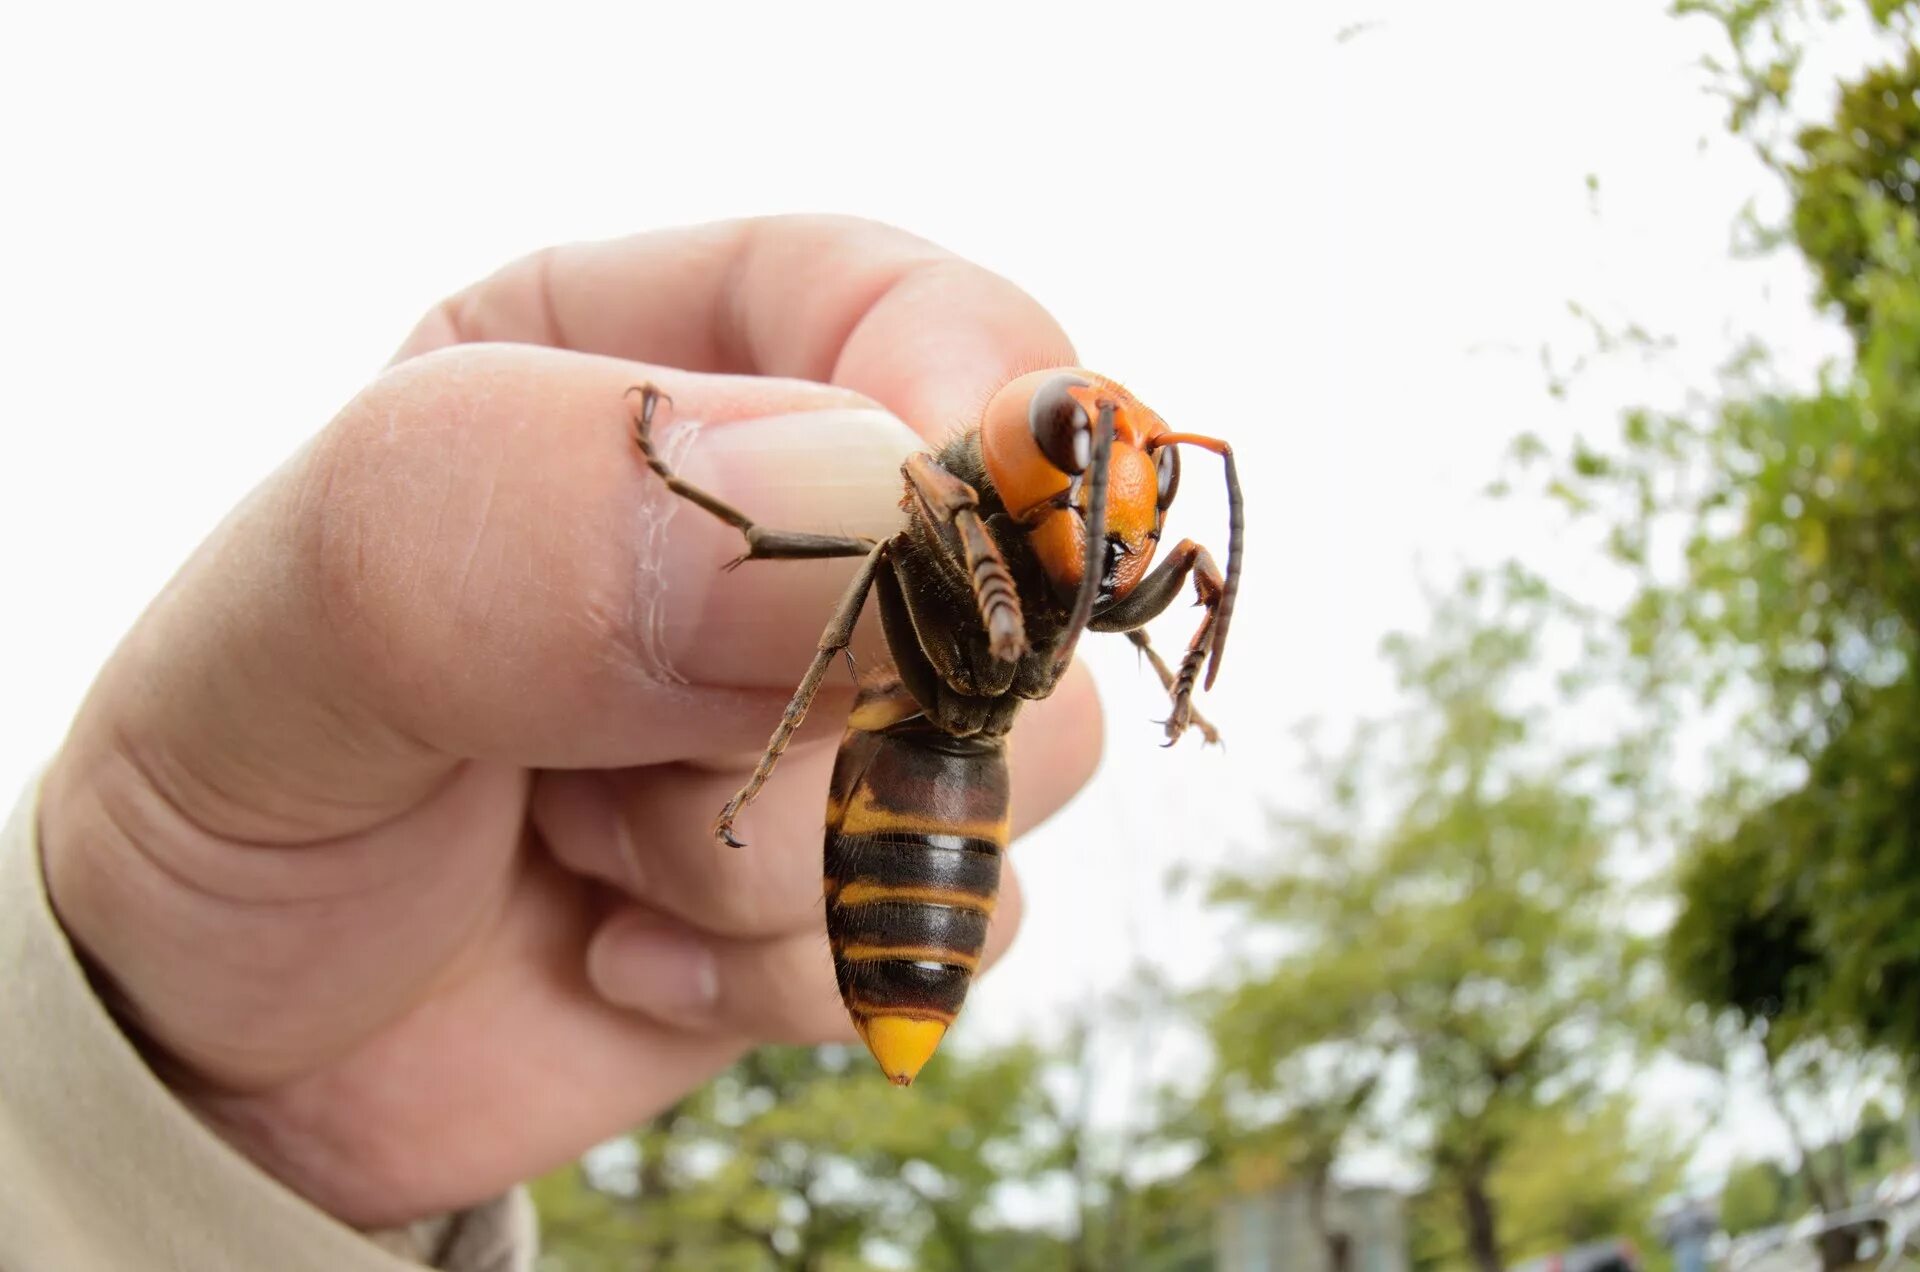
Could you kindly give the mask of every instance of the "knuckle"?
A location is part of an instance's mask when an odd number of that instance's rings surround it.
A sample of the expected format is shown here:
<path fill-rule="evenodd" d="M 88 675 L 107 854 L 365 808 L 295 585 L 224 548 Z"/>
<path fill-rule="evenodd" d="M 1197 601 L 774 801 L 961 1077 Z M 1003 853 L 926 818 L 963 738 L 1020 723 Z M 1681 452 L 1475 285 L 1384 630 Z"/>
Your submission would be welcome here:
<path fill-rule="evenodd" d="M 453 344 L 473 343 L 484 339 L 478 319 L 479 291 L 478 286 L 470 286 L 444 298 L 429 311 L 427 321 L 444 329 Z"/>
<path fill-rule="evenodd" d="M 516 259 L 487 278 L 456 291 L 433 306 L 420 326 L 440 333 L 441 343 L 454 345 L 501 340 L 537 338 L 554 345 L 565 345 L 564 334 L 559 328 L 552 300 L 551 272 L 557 248 L 548 247 Z M 534 317 L 533 330 L 529 330 L 528 315 Z"/>
<path fill-rule="evenodd" d="M 889 240 L 901 247 L 912 246 L 921 251 L 945 251 L 934 244 L 894 224 L 867 217 L 838 213 L 790 213 L 757 218 L 748 224 L 754 232 L 781 235 L 792 234 L 835 238 Z"/>

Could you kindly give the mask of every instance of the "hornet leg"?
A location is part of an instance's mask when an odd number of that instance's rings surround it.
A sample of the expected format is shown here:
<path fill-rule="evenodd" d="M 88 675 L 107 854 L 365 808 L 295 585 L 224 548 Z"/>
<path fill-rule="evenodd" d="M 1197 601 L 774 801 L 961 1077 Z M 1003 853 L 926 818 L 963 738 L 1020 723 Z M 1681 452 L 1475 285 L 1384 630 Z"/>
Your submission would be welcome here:
<path fill-rule="evenodd" d="M 636 441 L 647 464 L 672 491 L 742 532 L 747 542 L 747 551 L 727 566 L 729 570 L 748 560 L 775 559 L 808 559 L 867 555 L 875 544 L 860 538 L 771 529 L 759 525 L 736 508 L 675 475 L 655 448 L 650 431 L 659 402 L 672 400 L 649 383 L 630 388 L 628 395 L 640 394 L 640 403 L 634 419 Z"/>
<path fill-rule="evenodd" d="M 1172 695 L 1176 684 L 1176 676 L 1152 646 L 1143 627 L 1126 632 L 1127 637 L 1146 658 L 1155 671 L 1166 690 Z M 1204 742 L 1208 744 L 1219 744 L 1221 739 L 1217 729 L 1196 710 L 1191 710 L 1191 725 L 1200 732 Z"/>
<path fill-rule="evenodd" d="M 1198 603 L 1207 609 L 1177 672 L 1170 676 L 1156 657 L 1155 663 L 1172 696 L 1173 711 L 1165 725 L 1170 746 L 1195 719 L 1190 700 L 1202 666 L 1219 637 L 1219 622 L 1223 612 L 1224 585 L 1220 572 L 1206 549 L 1191 540 L 1184 540 L 1123 600 L 1091 618 L 1089 627 L 1097 631 L 1132 633 L 1165 611 L 1191 573 Z M 1142 639 L 1133 642 L 1144 648 Z"/>
<path fill-rule="evenodd" d="M 794 733 L 804 719 L 835 656 L 847 647 L 875 577 L 888 550 L 886 541 L 869 548 L 867 557 L 847 590 L 819 640 L 815 656 L 788 705 L 762 757 L 745 785 L 729 800 L 714 824 L 714 836 L 732 847 L 746 846 L 733 835 L 733 822 L 769 778 Z"/>
<path fill-rule="evenodd" d="M 960 537 L 966 566 L 979 613 L 989 637 L 991 654 L 1001 662 L 1016 662 L 1028 649 L 1024 623 L 1015 585 L 1001 551 L 977 513 L 978 493 L 926 453 L 917 453 L 907 460 L 902 469 L 927 516 L 937 523 L 951 524 Z"/>

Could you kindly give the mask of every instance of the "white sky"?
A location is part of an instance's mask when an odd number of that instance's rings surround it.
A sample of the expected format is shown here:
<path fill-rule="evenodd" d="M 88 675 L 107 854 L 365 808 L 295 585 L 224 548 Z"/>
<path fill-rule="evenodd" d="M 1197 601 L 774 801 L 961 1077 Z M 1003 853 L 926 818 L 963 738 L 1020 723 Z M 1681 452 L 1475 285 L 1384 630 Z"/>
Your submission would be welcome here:
<path fill-rule="evenodd" d="M 461 6 L 34 6 L 13 16 L 0 59 L 0 295 L 0 596 L 0 782 L 21 782 L 52 748 L 96 668 L 145 602 L 224 511 L 372 376 L 425 306 L 516 255 L 550 242 L 757 212 L 834 209 L 896 222 L 1007 274 L 1059 315 L 1088 364 L 1123 379 L 1172 422 L 1234 439 L 1249 500 L 1249 569 L 1231 655 L 1207 711 L 1230 739 L 1227 753 L 1158 749 L 1159 690 L 1117 639 L 1095 654 L 1112 721 L 1106 767 L 1089 794 L 1019 850 L 1030 905 L 1023 939 L 969 1010 L 979 1033 L 1041 1026 L 1140 959 L 1191 981 L 1219 957 L 1209 930 L 1161 901 L 1165 869 L 1257 843 L 1261 802 L 1291 798 L 1289 728 L 1310 715 L 1338 725 L 1390 702 L 1379 637 L 1422 616 L 1417 580 L 1522 544 L 1552 550 L 1555 517 L 1477 501 L 1513 433 L 1609 432 L 1616 408 L 1701 383 L 1737 335 L 1761 329 L 1802 367 L 1837 347 L 1791 268 L 1730 262 L 1729 221 L 1765 178 L 1722 132 L 1696 65 L 1711 32 L 1667 17 L 1665 0 L 1298 1 L 1272 5 L 771 5 L 553 5 L 496 15 Z M 1566 405 L 1548 399 L 1538 355 L 1546 341 L 1570 359 L 1585 343 L 1567 302 L 1677 338 L 1678 354 L 1653 372 L 1596 376 Z M 1185 479 L 1175 530 L 1225 546 L 1222 502 L 1197 461 Z"/>

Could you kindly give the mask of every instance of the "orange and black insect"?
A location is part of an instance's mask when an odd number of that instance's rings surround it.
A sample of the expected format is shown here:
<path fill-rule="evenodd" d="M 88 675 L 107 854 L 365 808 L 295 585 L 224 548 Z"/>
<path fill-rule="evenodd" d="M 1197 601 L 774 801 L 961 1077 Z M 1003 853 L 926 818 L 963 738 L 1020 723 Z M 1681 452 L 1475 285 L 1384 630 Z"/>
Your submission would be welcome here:
<path fill-rule="evenodd" d="M 1151 662 L 1173 700 L 1165 731 L 1169 745 L 1191 726 L 1216 739 L 1191 702 L 1204 664 L 1209 689 L 1219 667 L 1241 574 L 1243 501 L 1231 448 L 1222 440 L 1174 431 L 1117 383 L 1078 368 L 1022 375 L 995 393 L 978 424 L 933 453 L 916 453 L 904 463 L 906 527 L 883 541 L 769 529 L 673 474 L 652 443 L 651 426 L 664 395 L 649 385 L 637 387 L 636 437 L 646 461 L 674 492 L 742 531 L 748 545 L 743 560 L 864 557 L 754 773 L 718 816 L 714 834 L 737 848 L 732 822 L 769 777 L 871 595 L 876 597 L 894 666 L 864 673 L 831 781 L 824 850 L 827 928 L 842 998 L 857 1028 L 891 1081 L 908 1085 L 937 1047 L 960 1008 L 983 951 L 1008 836 L 1009 791 L 1005 739 L 1022 701 L 1047 697 L 1064 673 L 1082 630 L 1125 633 Z M 1184 539 L 1150 570 L 1166 514 L 1179 488 L 1181 444 L 1213 451 L 1224 459 L 1230 520 L 1225 576 L 1204 547 Z M 1190 576 L 1204 615 L 1176 671 L 1156 655 L 1141 628 L 1168 608 Z"/>

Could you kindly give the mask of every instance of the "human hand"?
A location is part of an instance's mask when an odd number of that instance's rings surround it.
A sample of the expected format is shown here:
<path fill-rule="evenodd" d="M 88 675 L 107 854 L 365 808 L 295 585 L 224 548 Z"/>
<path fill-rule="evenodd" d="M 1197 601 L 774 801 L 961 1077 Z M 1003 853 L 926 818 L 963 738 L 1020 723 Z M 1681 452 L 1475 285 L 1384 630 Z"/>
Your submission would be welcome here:
<path fill-rule="evenodd" d="M 828 773 L 850 692 L 830 689 L 741 828 L 751 847 L 729 852 L 710 839 L 711 819 L 756 759 L 856 562 L 764 562 L 723 574 L 738 534 L 671 497 L 635 454 L 626 389 L 652 380 L 675 400 L 662 440 L 685 475 L 772 525 L 878 535 L 890 530 L 911 435 L 877 401 L 936 441 L 1015 373 L 1076 360 L 1054 321 L 1012 285 L 903 233 L 856 221 L 795 218 L 719 225 L 551 250 L 522 261 L 434 310 L 391 366 L 223 523 L 151 606 L 102 672 L 43 785 L 40 826 L 49 890 L 63 923 L 157 1069 L 214 1128 L 282 1180 L 349 1224 L 385 1226 L 476 1203 L 659 1111 L 758 1043 L 851 1039 L 820 926 L 820 834 Z M 1015 729 L 1015 832 L 1051 814 L 1090 774 L 1100 750 L 1097 701 L 1078 673 Z M 1009 943 L 1021 905 L 1009 870 L 987 947 L 989 961 Z"/>

